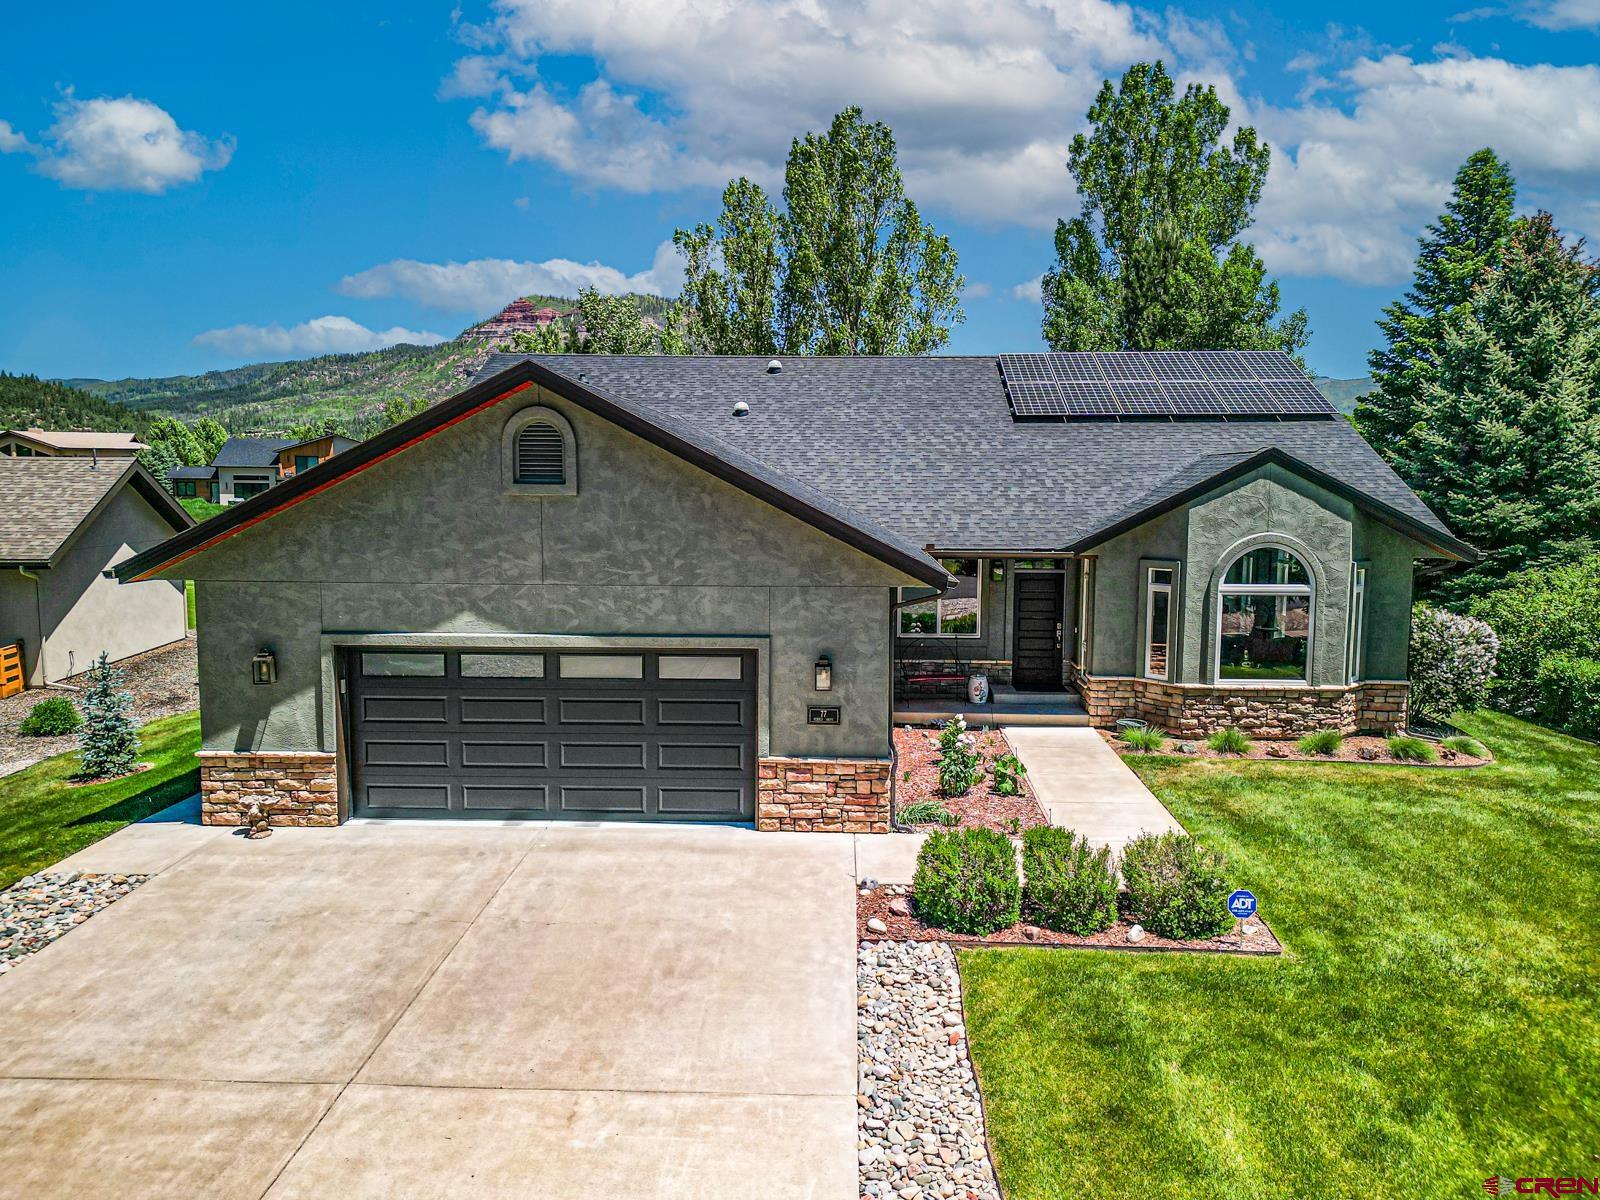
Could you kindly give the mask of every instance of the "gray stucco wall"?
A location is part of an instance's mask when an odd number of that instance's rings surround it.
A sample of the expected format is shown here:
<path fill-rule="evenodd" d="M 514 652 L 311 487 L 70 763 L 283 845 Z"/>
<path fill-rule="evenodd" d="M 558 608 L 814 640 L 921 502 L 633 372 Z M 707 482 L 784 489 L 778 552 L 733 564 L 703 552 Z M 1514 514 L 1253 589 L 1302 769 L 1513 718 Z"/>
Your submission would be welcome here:
<path fill-rule="evenodd" d="M 197 580 L 203 743 L 210 749 L 332 750 L 321 645 L 325 634 L 405 633 L 631 637 L 763 638 L 769 724 L 763 739 L 766 752 L 779 755 L 882 756 L 888 750 L 892 586 L 914 581 L 581 409 L 529 390 L 234 536 L 175 569 Z M 571 421 L 578 447 L 578 495 L 571 497 L 507 496 L 501 469 L 501 430 L 514 414 L 533 404 L 547 404 Z M 278 656 L 278 684 L 259 688 L 248 683 L 248 659 L 264 645 Z M 834 657 L 834 690 L 823 697 L 812 691 L 811 665 L 820 652 Z M 839 727 L 808 726 L 806 704 L 823 701 L 842 706 Z"/>
<path fill-rule="evenodd" d="M 38 584 L 33 579 L 23 575 L 15 568 L 2 568 L 0 572 L 0 643 L 7 644 L 22 641 L 24 678 L 29 687 L 44 681 L 36 676 L 41 642 L 38 618 Z"/>

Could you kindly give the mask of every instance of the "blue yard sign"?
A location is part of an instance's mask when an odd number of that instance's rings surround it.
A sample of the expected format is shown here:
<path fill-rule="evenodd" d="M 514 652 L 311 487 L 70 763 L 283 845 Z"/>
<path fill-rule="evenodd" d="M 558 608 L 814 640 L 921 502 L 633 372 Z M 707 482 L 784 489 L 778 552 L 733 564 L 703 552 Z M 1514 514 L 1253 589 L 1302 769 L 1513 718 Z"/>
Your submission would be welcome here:
<path fill-rule="evenodd" d="M 1247 890 L 1239 889 L 1230 894 L 1227 901 L 1228 910 L 1235 917 L 1242 920 L 1253 916 L 1257 910 L 1257 900 L 1253 893 Z"/>

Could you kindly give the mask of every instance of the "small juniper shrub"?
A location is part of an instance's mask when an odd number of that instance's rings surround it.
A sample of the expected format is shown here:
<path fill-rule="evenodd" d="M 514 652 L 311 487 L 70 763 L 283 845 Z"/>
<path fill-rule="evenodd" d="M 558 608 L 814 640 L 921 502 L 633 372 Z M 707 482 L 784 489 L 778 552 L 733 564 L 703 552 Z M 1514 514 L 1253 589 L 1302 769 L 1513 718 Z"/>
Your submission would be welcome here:
<path fill-rule="evenodd" d="M 19 724 L 18 733 L 23 736 L 38 737 L 62 736 L 76 732 L 82 724 L 82 719 L 70 699 L 64 696 L 52 696 L 35 703 Z"/>
<path fill-rule="evenodd" d="M 84 722 L 78 733 L 80 752 L 80 778 L 90 779 L 118 777 L 130 773 L 135 766 L 138 747 L 137 733 L 131 717 L 132 697 L 122 686 L 126 677 L 125 671 L 110 664 L 106 653 L 102 653 L 86 674 L 86 687 L 81 700 Z"/>
<path fill-rule="evenodd" d="M 1004 834 L 985 828 L 930 832 L 919 852 L 911 891 L 918 916 L 929 924 L 955 932 L 981 936 L 1015 924 L 1019 918 L 1021 885 L 1012 842 Z"/>
<path fill-rule="evenodd" d="M 1026 775 L 1027 769 L 1013 752 L 998 756 L 993 765 L 994 790 L 998 795 L 1015 796 L 1022 793 L 1022 777 Z"/>
<path fill-rule="evenodd" d="M 1108 846 L 1095 851 L 1086 839 L 1060 827 L 1045 826 L 1029 829 L 1023 836 L 1023 912 L 1032 922 L 1044 928 L 1087 936 L 1108 928 L 1117 918 L 1117 878 Z"/>
<path fill-rule="evenodd" d="M 1226 876 L 1226 863 L 1221 855 L 1198 844 L 1192 837 L 1172 832 L 1160 834 L 1143 833 L 1128 843 L 1123 852 L 1121 870 L 1128 892 L 1123 914 L 1136 917 L 1154 934 L 1175 939 L 1197 939 L 1215 937 L 1227 931 L 1233 920 L 1225 905 L 1230 891 Z"/>
<path fill-rule="evenodd" d="M 921 800 L 908 805 L 899 812 L 900 823 L 907 825 L 934 824 L 947 825 L 956 824 L 959 818 L 947 810 L 943 805 L 933 800 Z"/>
<path fill-rule="evenodd" d="M 1329 757 L 1337 755 L 1344 742 L 1343 734 L 1336 730 L 1321 730 L 1302 737 L 1296 745 L 1301 754 Z"/>
<path fill-rule="evenodd" d="M 1444 739 L 1441 745 L 1457 753 L 1479 758 L 1488 758 L 1488 753 L 1487 747 L 1476 739 L 1462 734 Z"/>
<path fill-rule="evenodd" d="M 1119 735 L 1120 740 L 1133 749 L 1143 753 L 1159 752 L 1165 748 L 1166 738 L 1163 732 L 1156 728 L 1126 728 Z"/>
<path fill-rule="evenodd" d="M 1398 735 L 1387 738 L 1387 747 L 1390 757 L 1398 761 L 1407 762 L 1430 763 L 1437 761 L 1437 754 L 1432 745 L 1422 739 L 1407 735 Z"/>
<path fill-rule="evenodd" d="M 1246 754 L 1253 744 L 1251 739 L 1241 730 L 1236 727 L 1226 727 L 1211 734 L 1206 740 L 1207 746 L 1214 752 L 1221 754 Z"/>
<path fill-rule="evenodd" d="M 965 795 L 976 782 L 981 770 L 981 759 L 976 748 L 976 739 L 968 730 L 963 718 L 958 717 L 944 725 L 939 738 L 940 758 L 938 767 L 941 793 L 949 798 Z"/>

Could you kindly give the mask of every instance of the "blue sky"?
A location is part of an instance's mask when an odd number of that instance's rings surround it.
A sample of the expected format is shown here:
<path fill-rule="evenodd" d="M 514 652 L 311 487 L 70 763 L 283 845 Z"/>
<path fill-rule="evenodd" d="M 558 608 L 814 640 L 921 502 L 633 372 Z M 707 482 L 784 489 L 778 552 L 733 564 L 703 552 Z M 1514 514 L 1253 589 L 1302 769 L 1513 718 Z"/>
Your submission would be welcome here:
<path fill-rule="evenodd" d="M 1292 305 L 1310 310 L 1312 369 L 1341 376 L 1362 374 L 1378 308 L 1405 286 L 1415 237 L 1444 201 L 1455 166 L 1476 147 L 1491 143 L 1513 163 L 1524 208 L 1548 207 L 1571 233 L 1600 232 L 1600 0 L 1507 0 L 1497 3 L 1129 6 L 1097 0 L 756 0 L 712 6 L 700 0 L 462 0 L 461 6 L 308 4 L 15 7 L 6 15 L 7 69 L 0 77 L 0 369 L 54 376 L 150 376 L 450 335 L 525 290 L 675 290 L 672 229 L 713 215 L 721 184 L 736 173 L 776 182 L 789 141 L 851 102 L 895 127 L 911 194 L 956 245 L 969 286 L 954 352 L 1036 349 L 1040 311 L 1029 286 L 1050 263 L 1053 220 L 1075 209 L 1063 155 L 1100 80 L 1138 59 L 1162 55 L 1181 78 L 1208 81 L 1274 145 L 1274 170 L 1251 234 Z"/>

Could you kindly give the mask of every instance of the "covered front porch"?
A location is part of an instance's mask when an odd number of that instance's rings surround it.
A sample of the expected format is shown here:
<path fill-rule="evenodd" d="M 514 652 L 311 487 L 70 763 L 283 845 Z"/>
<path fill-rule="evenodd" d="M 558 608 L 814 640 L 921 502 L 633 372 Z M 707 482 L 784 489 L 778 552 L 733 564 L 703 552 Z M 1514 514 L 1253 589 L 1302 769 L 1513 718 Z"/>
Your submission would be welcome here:
<path fill-rule="evenodd" d="M 976 705 L 965 697 L 918 694 L 895 694 L 893 720 L 898 725 L 922 725 L 944 722 L 960 715 L 971 726 L 1089 726 L 1091 720 L 1080 696 L 1073 690 L 1047 692 L 1019 691 L 1010 685 L 998 684 L 991 687 L 988 701 Z"/>

